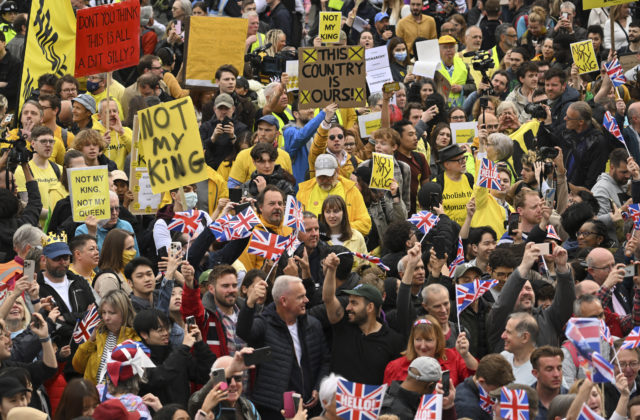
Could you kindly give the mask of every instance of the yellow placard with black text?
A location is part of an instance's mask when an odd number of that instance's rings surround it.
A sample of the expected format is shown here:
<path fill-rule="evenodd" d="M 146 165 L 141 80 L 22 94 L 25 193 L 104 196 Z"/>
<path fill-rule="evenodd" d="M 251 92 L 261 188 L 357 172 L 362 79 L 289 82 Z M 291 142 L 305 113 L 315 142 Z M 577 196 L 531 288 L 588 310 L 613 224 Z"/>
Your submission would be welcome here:
<path fill-rule="evenodd" d="M 390 190 L 389 186 L 393 180 L 394 173 L 393 156 L 391 155 L 373 152 L 372 157 L 372 171 L 370 183 L 370 188 Z"/>
<path fill-rule="evenodd" d="M 582 5 L 582 10 L 587 10 L 595 8 L 608 7 L 621 4 L 630 3 L 634 2 L 634 0 L 583 0 Z"/>
<path fill-rule="evenodd" d="M 342 15 L 341 12 L 320 12 L 319 17 L 319 35 L 323 43 L 336 43 L 339 41 L 341 25 L 341 19 Z"/>
<path fill-rule="evenodd" d="M 594 49 L 592 40 L 588 40 L 577 42 L 570 44 L 571 51 L 574 62 L 578 68 L 579 74 L 584 74 L 596 71 L 599 71 L 598 61 Z"/>
<path fill-rule="evenodd" d="M 74 222 L 84 222 L 88 216 L 93 216 L 98 220 L 106 220 L 111 218 L 110 207 L 109 186 L 107 165 L 103 165 L 86 168 L 68 168 L 67 173 L 69 185 L 69 190 Z"/>

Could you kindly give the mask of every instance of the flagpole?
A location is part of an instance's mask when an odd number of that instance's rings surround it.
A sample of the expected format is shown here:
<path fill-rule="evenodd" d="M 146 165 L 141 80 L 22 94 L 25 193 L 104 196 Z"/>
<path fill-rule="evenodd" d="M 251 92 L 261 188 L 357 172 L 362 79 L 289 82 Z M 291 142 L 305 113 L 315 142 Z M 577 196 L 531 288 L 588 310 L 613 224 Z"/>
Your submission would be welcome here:
<path fill-rule="evenodd" d="M 622 367 L 621 369 L 620 363 L 617 357 L 619 352 L 620 351 L 616 352 L 614 346 L 610 344 L 611 349 L 614 351 L 614 357 L 615 358 L 611 359 L 616 361 L 620 372 L 622 372 Z"/>

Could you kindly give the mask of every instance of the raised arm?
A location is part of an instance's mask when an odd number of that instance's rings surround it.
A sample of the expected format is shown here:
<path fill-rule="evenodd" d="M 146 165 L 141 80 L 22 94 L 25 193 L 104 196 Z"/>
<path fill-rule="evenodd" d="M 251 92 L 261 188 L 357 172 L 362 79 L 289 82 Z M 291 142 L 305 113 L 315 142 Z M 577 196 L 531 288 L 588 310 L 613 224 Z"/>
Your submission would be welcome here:
<path fill-rule="evenodd" d="M 336 271 L 340 262 L 339 258 L 335 253 L 331 253 L 325 258 L 324 263 L 326 270 L 325 278 L 323 286 L 322 295 L 323 301 L 325 305 L 329 321 L 331 324 L 335 324 L 341 321 L 344 315 L 344 309 L 335 295 L 336 289 Z"/>

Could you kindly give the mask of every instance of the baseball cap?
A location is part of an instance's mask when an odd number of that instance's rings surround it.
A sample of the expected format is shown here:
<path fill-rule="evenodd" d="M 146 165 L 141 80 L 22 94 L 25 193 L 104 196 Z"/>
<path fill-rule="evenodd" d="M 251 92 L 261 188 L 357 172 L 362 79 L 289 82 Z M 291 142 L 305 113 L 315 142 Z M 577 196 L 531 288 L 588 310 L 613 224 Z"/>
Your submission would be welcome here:
<path fill-rule="evenodd" d="M 207 271 L 202 272 L 198 279 L 199 285 L 201 285 L 205 282 L 208 281 L 209 276 L 212 270 L 211 269 L 205 270 Z"/>
<path fill-rule="evenodd" d="M 465 264 L 458 265 L 455 270 L 454 273 L 454 279 L 458 280 L 457 279 L 462 276 L 467 272 L 471 270 L 475 271 L 479 274 L 478 278 L 479 277 L 483 274 L 481 269 L 475 266 L 470 263 L 463 263 Z"/>
<path fill-rule="evenodd" d="M 278 120 L 272 115 L 265 115 L 258 120 L 258 124 L 260 122 L 265 122 L 276 127 L 278 129 L 280 128 Z"/>
<path fill-rule="evenodd" d="M 436 382 L 440 380 L 442 376 L 442 371 L 439 362 L 434 358 L 425 356 L 421 356 L 412 361 L 408 369 L 408 376 L 416 380 L 424 382 Z"/>
<path fill-rule="evenodd" d="M 216 98 L 214 103 L 214 107 L 217 108 L 222 105 L 223 106 L 230 108 L 234 106 L 234 102 L 232 97 L 229 94 L 225 93 L 220 93 Z"/>
<path fill-rule="evenodd" d="M 315 165 L 315 172 L 316 176 L 334 176 L 335 172 L 338 167 L 337 161 L 334 156 L 327 154 L 321 154 L 316 158 Z"/>
<path fill-rule="evenodd" d="M 94 98 L 90 95 L 85 93 L 85 94 L 78 95 L 78 96 L 72 99 L 72 102 L 77 102 L 84 106 L 87 110 L 93 114 L 97 113 L 96 112 L 96 103 Z"/>
<path fill-rule="evenodd" d="M 380 291 L 373 286 L 369 284 L 358 284 L 354 289 L 350 290 L 344 290 L 343 293 L 351 295 L 360 296 L 365 298 L 379 306 L 382 305 L 383 301 Z"/>
<path fill-rule="evenodd" d="M 95 409 L 92 415 L 93 419 L 98 420 L 136 420 L 140 419 L 140 415 L 137 411 L 129 412 L 119 399 L 113 398 L 115 399 L 110 399 L 98 405 Z"/>
<path fill-rule="evenodd" d="M 439 44 L 449 44 L 454 43 L 452 44 L 457 44 L 457 42 L 455 38 L 449 35 L 443 35 L 445 36 L 441 36 L 438 41 Z"/>
<path fill-rule="evenodd" d="M 125 172 L 121 170 L 113 170 L 111 173 L 112 179 L 113 181 L 120 180 L 127 182 L 128 182 L 128 178 Z"/>
<path fill-rule="evenodd" d="M 8 13 L 13 12 L 17 13 L 18 12 L 18 8 L 15 2 L 11 1 L 5 1 L 0 8 L 0 13 Z"/>
<path fill-rule="evenodd" d="M 31 407 L 15 407 L 10 410 L 7 416 L 7 420 L 44 420 L 48 419 L 48 415 L 41 411 Z"/>
<path fill-rule="evenodd" d="M 67 255 L 71 256 L 72 254 L 68 245 L 66 242 L 55 242 L 47 245 L 43 248 L 43 255 L 50 259 L 54 259 L 60 256 Z"/>
<path fill-rule="evenodd" d="M 386 18 L 387 19 L 389 19 L 389 15 L 387 13 L 383 12 L 380 12 L 375 15 L 375 23 L 377 23 L 382 20 Z"/>
<path fill-rule="evenodd" d="M 7 376 L 5 376 L 0 378 L 0 398 L 8 398 L 20 393 L 27 392 L 27 388 L 20 383 L 16 378 Z"/>

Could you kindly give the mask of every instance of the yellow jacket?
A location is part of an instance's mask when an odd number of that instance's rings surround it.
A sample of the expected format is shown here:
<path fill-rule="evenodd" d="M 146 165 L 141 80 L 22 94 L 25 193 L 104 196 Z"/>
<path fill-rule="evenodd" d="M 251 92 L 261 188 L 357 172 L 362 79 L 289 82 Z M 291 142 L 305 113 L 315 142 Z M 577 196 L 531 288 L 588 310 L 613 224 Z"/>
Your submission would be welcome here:
<path fill-rule="evenodd" d="M 252 145 L 251 147 L 243 150 L 238 153 L 229 173 L 228 178 L 232 179 L 241 184 L 243 184 L 251 178 L 251 175 L 256 169 L 250 154 L 253 147 Z M 282 169 L 292 174 L 292 165 L 290 156 L 284 149 L 278 148 L 278 156 L 275 163 L 280 165 Z M 224 163 L 219 166 L 222 166 Z"/>
<path fill-rule="evenodd" d="M 83 378 L 97 385 L 97 375 L 108 332 L 98 332 L 94 341 L 87 341 L 79 346 L 73 358 L 72 363 L 75 370 L 79 373 L 84 374 Z M 119 335 L 117 339 L 117 345 L 128 339 L 136 341 L 142 341 L 134 329 L 129 327 L 121 327 Z"/>
<path fill-rule="evenodd" d="M 254 269 L 262 269 L 265 259 L 260 256 L 248 253 L 249 243 L 239 258 L 240 261 L 244 266 L 247 271 Z M 259 214 L 258 216 L 263 224 L 271 233 L 275 233 L 281 236 L 289 236 L 293 232 L 292 228 L 282 225 L 274 225 L 269 223 Z M 262 225 L 257 225 L 254 229 L 265 231 Z"/>
<path fill-rule="evenodd" d="M 308 158 L 309 162 L 309 174 L 310 178 L 315 177 L 315 162 L 317 157 L 321 154 L 329 153 L 327 150 L 328 134 L 328 130 L 323 128 L 321 124 L 317 130 L 312 143 Z M 340 176 L 344 177 L 348 179 L 355 169 L 351 159 L 351 155 L 347 153 L 346 161 L 342 162 L 338 161 Z"/>
<path fill-rule="evenodd" d="M 341 176 L 339 178 L 339 186 L 335 186 L 333 190 L 328 192 L 328 195 L 336 194 L 335 190 L 338 189 L 345 192 L 342 196 L 346 203 L 349 220 L 351 227 L 366 236 L 371 229 L 372 224 L 370 216 L 361 194 L 354 182 Z M 315 177 L 307 181 L 300 183 L 297 198 L 306 210 L 313 205 L 309 202 L 315 188 L 319 190 Z M 315 203 L 314 208 L 317 208 L 322 203 Z"/>
<path fill-rule="evenodd" d="M 207 171 L 208 179 L 208 213 L 211 215 L 215 209 L 220 199 L 229 197 L 229 192 L 226 180 L 215 170 L 207 165 L 206 167 Z"/>
<path fill-rule="evenodd" d="M 504 223 L 507 218 L 507 212 L 505 208 L 497 202 L 495 198 L 490 193 L 489 189 L 475 185 L 473 192 L 476 202 L 476 211 L 471 222 L 471 227 L 489 226 L 496 232 L 497 238 L 501 238 L 505 231 Z M 514 210 L 509 205 L 510 211 Z"/>

